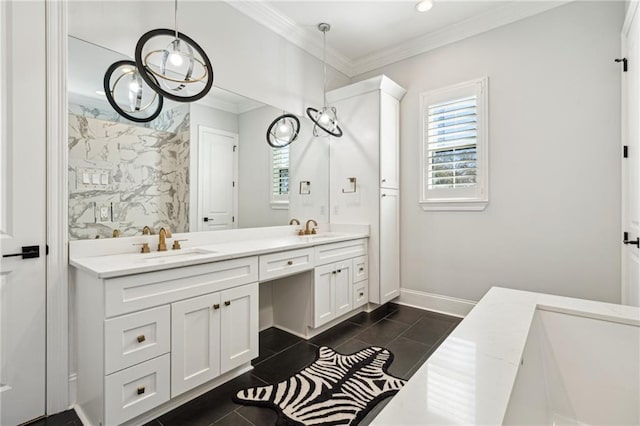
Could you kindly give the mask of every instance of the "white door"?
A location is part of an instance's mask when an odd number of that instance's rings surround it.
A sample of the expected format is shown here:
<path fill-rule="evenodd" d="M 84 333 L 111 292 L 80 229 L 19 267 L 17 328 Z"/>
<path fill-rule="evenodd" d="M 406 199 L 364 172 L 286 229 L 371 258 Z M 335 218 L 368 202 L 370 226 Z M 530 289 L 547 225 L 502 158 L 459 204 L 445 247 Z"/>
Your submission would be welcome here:
<path fill-rule="evenodd" d="M 334 317 L 338 317 L 352 310 L 352 280 L 351 276 L 352 272 L 352 260 L 347 261 L 339 262 L 335 265 L 335 283 L 334 287 L 335 291 L 334 294 L 335 302 L 335 313 Z"/>
<path fill-rule="evenodd" d="M 380 114 L 381 118 L 380 123 L 380 187 L 395 189 L 399 189 L 399 101 L 387 93 L 380 92 Z"/>
<path fill-rule="evenodd" d="M 399 263 L 399 194 L 398 190 L 385 189 L 381 191 L 380 206 L 380 304 L 385 303 L 398 296 L 399 296 L 399 284 L 400 280 Z"/>
<path fill-rule="evenodd" d="M 0 135 L 1 139 L 0 162 L 0 251 L 3 256 L 0 261 L 0 425 L 20 424 L 45 414 L 45 281 L 46 201 L 45 170 L 46 153 L 45 112 L 45 11 L 44 2 L 0 1 Z M 25 246 L 36 246 L 40 257 L 26 258 L 22 256 L 5 257 L 22 251 Z"/>
<path fill-rule="evenodd" d="M 624 72 L 620 63 L 622 75 L 622 124 L 623 145 L 627 146 L 627 158 L 622 158 L 623 214 L 623 230 L 627 238 L 622 250 L 622 303 L 636 306 L 640 306 L 640 249 L 636 243 L 640 237 L 640 109 L 640 20 L 636 15 L 627 33 L 623 35 L 623 55 L 628 61 L 628 71 Z M 632 2 L 630 10 L 635 6 Z"/>
<path fill-rule="evenodd" d="M 197 229 L 201 231 L 210 231 L 224 229 L 230 229 L 236 227 L 237 193 L 237 155 L 238 135 L 199 125 L 198 138 L 198 212 L 197 219 L 199 224 Z"/>
<path fill-rule="evenodd" d="M 221 293 L 222 306 L 221 311 L 221 374 L 250 361 L 258 356 L 258 284 L 254 283 L 226 290 Z"/>
<path fill-rule="evenodd" d="M 172 324 L 171 329 L 171 394 L 172 398 L 220 375 L 220 293 L 214 293 L 174 303 L 171 307 Z"/>

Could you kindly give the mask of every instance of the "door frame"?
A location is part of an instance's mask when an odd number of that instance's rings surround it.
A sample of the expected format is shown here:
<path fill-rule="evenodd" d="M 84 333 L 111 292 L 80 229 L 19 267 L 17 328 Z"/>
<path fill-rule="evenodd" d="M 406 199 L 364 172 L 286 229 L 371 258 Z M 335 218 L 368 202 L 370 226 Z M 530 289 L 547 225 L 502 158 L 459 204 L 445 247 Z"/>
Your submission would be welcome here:
<path fill-rule="evenodd" d="M 233 167 L 234 171 L 233 178 L 235 185 L 233 189 L 233 214 L 236 219 L 232 224 L 232 228 L 235 229 L 238 227 L 238 176 L 239 172 L 238 168 L 239 164 L 238 160 L 239 156 L 239 134 L 218 129 L 207 125 L 197 124 L 197 148 L 195 160 L 191 162 L 192 168 L 191 177 L 190 181 L 192 184 L 191 190 L 197 194 L 197 198 L 195 215 L 191 217 L 192 223 L 197 223 L 197 229 L 190 228 L 191 232 L 199 230 L 200 224 L 199 219 L 202 215 L 202 203 L 201 205 L 202 196 L 201 191 L 200 156 L 202 140 L 201 135 L 203 130 L 218 135 L 232 138 L 236 147 L 234 152 Z M 193 188 L 193 181 L 196 183 L 196 188 Z"/>
<path fill-rule="evenodd" d="M 635 19 L 638 19 L 637 14 L 640 2 L 636 1 L 631 1 L 627 10 L 621 33 L 621 53 L 624 57 L 627 53 L 627 48 L 625 40 L 628 36 Z M 621 281 L 620 285 L 621 293 L 621 304 L 627 304 L 628 284 L 626 251 L 628 247 L 621 243 Z M 622 194 L 621 201 L 621 222 L 623 229 L 626 225 L 627 221 L 627 200 L 625 195 L 627 183 L 627 175 L 626 170 L 629 166 L 621 156 L 622 167 L 621 170 L 621 182 Z M 626 116 L 624 113 L 621 118 L 621 153 L 624 146 L 628 144 L 628 137 L 626 129 L 627 123 Z M 626 110 L 626 104 L 627 100 L 625 88 L 624 76 L 621 80 L 621 112 Z"/>
<path fill-rule="evenodd" d="M 46 72 L 47 78 L 46 101 L 46 161 L 47 165 L 46 178 L 46 202 L 47 210 L 46 227 L 47 243 L 49 250 L 46 260 L 46 402 L 45 413 L 49 415 L 68 409 L 70 405 L 69 348 L 69 281 L 68 234 L 68 185 L 67 181 L 68 149 L 67 61 L 68 54 L 67 39 L 68 32 L 67 1 L 43 0 L 45 4 L 46 46 Z"/>

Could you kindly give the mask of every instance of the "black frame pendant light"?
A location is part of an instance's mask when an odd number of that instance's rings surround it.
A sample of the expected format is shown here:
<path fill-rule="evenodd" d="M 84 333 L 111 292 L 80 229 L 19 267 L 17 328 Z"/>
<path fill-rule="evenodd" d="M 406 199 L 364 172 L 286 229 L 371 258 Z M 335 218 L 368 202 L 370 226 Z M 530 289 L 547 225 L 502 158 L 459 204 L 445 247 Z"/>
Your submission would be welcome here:
<path fill-rule="evenodd" d="M 284 113 L 273 120 L 273 121 L 269 126 L 266 133 L 266 138 L 269 145 L 274 148 L 281 148 L 287 146 L 297 139 L 300 129 L 300 121 L 296 115 Z"/>
<path fill-rule="evenodd" d="M 130 60 L 121 60 L 110 65 L 105 74 L 103 80 L 103 86 L 106 98 L 110 104 L 118 114 L 133 122 L 144 123 L 154 120 L 160 113 L 163 107 L 164 100 L 162 96 L 146 84 L 142 77 L 143 75 L 136 66 L 136 63 Z M 121 99 L 125 97 L 128 99 Z"/>
<path fill-rule="evenodd" d="M 320 110 L 310 107 L 306 108 L 306 112 L 308 116 L 314 123 L 313 134 L 316 137 L 320 135 L 317 129 L 319 128 L 327 134 L 336 137 L 340 137 L 344 134 L 338 124 L 337 113 L 336 108 L 327 106 L 326 95 L 326 34 L 331 28 L 329 24 L 325 23 L 318 24 L 318 28 L 323 34 L 323 75 L 324 81 L 323 92 L 324 102 L 323 106 Z"/>
<path fill-rule="evenodd" d="M 146 72 L 141 73 L 142 77 L 155 91 L 169 99 L 179 102 L 192 102 L 200 99 L 207 95 L 213 85 L 214 79 L 213 69 L 210 60 L 205 52 L 193 39 L 178 31 L 177 20 L 178 9 L 177 0 L 174 0 L 174 30 L 166 29 L 156 29 L 143 34 L 137 43 L 135 50 L 135 60 L 138 68 Z"/>

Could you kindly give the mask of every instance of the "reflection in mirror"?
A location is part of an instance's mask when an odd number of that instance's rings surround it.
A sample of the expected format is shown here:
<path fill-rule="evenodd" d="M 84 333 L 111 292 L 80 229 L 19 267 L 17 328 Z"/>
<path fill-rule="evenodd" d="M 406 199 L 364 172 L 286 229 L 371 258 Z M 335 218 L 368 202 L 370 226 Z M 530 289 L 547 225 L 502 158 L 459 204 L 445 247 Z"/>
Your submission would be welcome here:
<path fill-rule="evenodd" d="M 157 118 L 147 123 L 135 123 L 120 116 L 108 103 L 102 88 L 104 73 L 113 62 L 129 58 L 121 54 L 70 36 L 69 41 L 69 221 L 70 239 L 103 238 L 112 237 L 116 229 L 124 236 L 141 235 L 145 225 L 157 233 L 160 227 L 169 227 L 174 233 L 264 226 L 287 225 L 291 216 L 302 220 L 312 217 L 320 222 L 328 222 L 328 139 L 312 137 L 310 121 L 302 118 L 300 136 L 289 148 L 273 150 L 265 140 L 266 130 L 275 117 L 282 114 L 282 110 L 214 87 L 207 97 L 195 103 L 185 104 L 165 100 L 164 108 Z M 301 181 L 305 191 L 297 191 Z"/>

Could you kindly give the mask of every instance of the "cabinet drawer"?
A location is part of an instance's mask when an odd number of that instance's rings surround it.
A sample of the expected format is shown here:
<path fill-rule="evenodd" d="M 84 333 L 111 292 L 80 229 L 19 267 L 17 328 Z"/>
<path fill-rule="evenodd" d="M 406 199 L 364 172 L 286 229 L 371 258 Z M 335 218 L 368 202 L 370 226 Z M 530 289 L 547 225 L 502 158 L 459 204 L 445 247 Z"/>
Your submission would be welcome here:
<path fill-rule="evenodd" d="M 110 374 L 114 372 L 167 353 L 170 349 L 170 307 L 166 305 L 157 308 L 113 318 L 105 321 L 105 374 Z"/>
<path fill-rule="evenodd" d="M 314 266 L 313 258 L 314 252 L 312 248 L 305 249 L 293 250 L 265 255 L 259 257 L 259 277 L 260 281 L 264 281 L 293 274 L 312 269 Z"/>
<path fill-rule="evenodd" d="M 170 364 L 170 354 L 161 356 L 105 377 L 105 425 L 112 425 L 120 424 L 141 414 L 169 400 L 170 394 L 170 380 L 169 376 Z"/>
<path fill-rule="evenodd" d="M 354 283 L 362 281 L 368 279 L 368 256 L 362 256 L 357 258 L 353 259 L 353 281 Z"/>
<path fill-rule="evenodd" d="M 352 296 L 353 304 L 353 309 L 360 307 L 364 305 L 368 302 L 368 281 L 365 280 L 354 284 L 353 287 L 353 298 Z"/>
<path fill-rule="evenodd" d="M 254 256 L 245 258 L 215 262 L 199 265 L 121 277 L 105 280 L 105 306 L 106 316 L 110 317 L 165 304 L 184 299 L 218 291 L 227 288 L 258 281 L 258 257 Z"/>
<path fill-rule="evenodd" d="M 315 247 L 315 260 L 316 266 L 331 263 L 350 258 L 362 256 L 367 254 L 368 239 L 359 239 L 357 240 L 353 240 L 321 245 Z"/>

